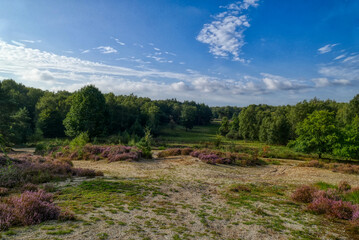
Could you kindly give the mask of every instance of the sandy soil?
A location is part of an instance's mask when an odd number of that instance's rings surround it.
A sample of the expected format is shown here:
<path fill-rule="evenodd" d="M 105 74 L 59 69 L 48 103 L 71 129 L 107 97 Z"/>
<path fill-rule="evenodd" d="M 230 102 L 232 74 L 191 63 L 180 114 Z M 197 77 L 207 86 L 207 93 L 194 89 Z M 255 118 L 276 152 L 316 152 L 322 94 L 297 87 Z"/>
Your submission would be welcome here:
<path fill-rule="evenodd" d="M 157 187 L 167 196 L 148 196 L 143 200 L 141 209 L 135 209 L 127 213 L 110 213 L 105 205 L 94 212 L 85 214 L 80 218 L 86 221 L 96 216 L 102 219 L 90 225 L 75 223 L 75 227 L 70 225 L 74 223 L 47 223 L 51 226 L 59 226 L 72 229 L 72 233 L 56 236 L 49 236 L 47 229 L 36 226 L 28 228 L 19 228 L 15 236 L 6 236 L 5 239 L 229 239 L 301 239 L 300 235 L 294 233 L 303 231 L 312 237 L 308 239 L 355 239 L 346 234 L 343 229 L 339 229 L 337 223 L 331 223 L 321 216 L 315 216 L 300 210 L 301 206 L 292 207 L 287 202 L 289 192 L 278 200 L 283 201 L 286 207 L 279 206 L 277 201 L 255 201 L 249 206 L 234 207 L 228 204 L 228 200 L 224 197 L 228 187 L 234 184 L 268 184 L 268 186 L 291 186 L 291 190 L 295 185 L 315 183 L 321 181 L 333 184 L 337 184 L 344 180 L 355 186 L 359 186 L 359 176 L 337 173 L 328 170 L 303 167 L 298 167 L 298 161 L 288 160 L 279 160 L 282 165 L 271 165 L 245 168 L 236 166 L 204 164 L 197 159 L 189 156 L 180 156 L 160 159 L 144 160 L 137 162 L 120 162 L 108 163 L 104 160 L 100 161 L 73 161 L 75 167 L 88 168 L 104 171 L 106 179 L 112 181 L 121 180 L 153 180 L 149 184 Z M 105 219 L 110 219 L 115 222 L 126 222 L 126 225 L 110 224 Z M 164 214 L 157 214 L 153 209 L 169 210 Z M 263 217 L 257 213 L 259 209 L 264 211 Z M 286 227 L 282 231 L 277 225 Z M 78 180 L 73 183 L 77 184 L 84 180 Z M 293 216 L 287 214 L 293 210 Z"/>

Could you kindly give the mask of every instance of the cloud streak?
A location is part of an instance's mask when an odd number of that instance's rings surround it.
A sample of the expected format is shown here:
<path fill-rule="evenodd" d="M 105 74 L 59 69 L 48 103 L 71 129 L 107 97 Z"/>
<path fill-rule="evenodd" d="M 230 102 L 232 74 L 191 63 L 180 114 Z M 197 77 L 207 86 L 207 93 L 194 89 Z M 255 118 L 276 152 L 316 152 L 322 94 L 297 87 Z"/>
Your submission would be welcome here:
<path fill-rule="evenodd" d="M 319 54 L 323 54 L 328 53 L 332 51 L 333 47 L 337 46 L 339 44 L 328 44 L 318 49 Z"/>

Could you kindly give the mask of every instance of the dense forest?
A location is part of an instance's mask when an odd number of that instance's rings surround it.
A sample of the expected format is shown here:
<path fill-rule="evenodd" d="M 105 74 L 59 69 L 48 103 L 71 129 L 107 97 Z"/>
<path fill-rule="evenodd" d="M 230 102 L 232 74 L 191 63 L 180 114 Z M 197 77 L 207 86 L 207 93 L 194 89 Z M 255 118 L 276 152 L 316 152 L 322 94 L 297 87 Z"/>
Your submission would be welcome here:
<path fill-rule="evenodd" d="M 132 95 L 125 96 L 123 95 L 117 96 L 112 93 L 103 94 L 94 86 L 86 86 L 74 93 L 64 91 L 52 92 L 24 86 L 12 80 L 3 80 L 0 84 L 0 104 L 1 108 L 0 123 L 0 133 L 9 144 L 18 144 L 36 140 L 42 137 L 49 138 L 66 137 L 64 136 L 74 137 L 83 132 L 87 132 L 90 138 L 107 136 L 117 134 L 124 136 L 143 136 L 145 127 L 150 128 L 152 134 L 157 135 L 161 125 L 170 124 L 179 124 L 190 130 L 194 125 L 202 125 L 209 124 L 212 117 L 211 109 L 206 104 L 198 104 L 192 101 L 180 102 L 174 99 L 154 101 L 148 98 L 139 97 Z"/>
<path fill-rule="evenodd" d="M 323 101 L 315 98 L 309 101 L 304 101 L 300 102 L 295 105 L 280 106 L 258 105 L 250 105 L 242 109 L 239 114 L 233 116 L 231 120 L 226 116 L 223 117 L 221 126 L 219 130 L 221 135 L 225 136 L 231 139 L 240 139 L 265 142 L 269 144 L 276 144 L 287 145 L 299 151 L 319 153 L 319 157 L 324 153 L 331 154 L 348 158 L 359 158 L 359 93 L 348 103 L 340 103 L 330 100 Z M 222 108 L 223 113 L 226 108 Z"/>
<path fill-rule="evenodd" d="M 73 93 L 63 91 L 51 92 L 25 86 L 12 80 L 3 80 L 0 84 L 0 104 L 1 108 L 0 123 L 0 133 L 9 145 L 36 141 L 44 137 L 49 138 L 75 137 L 86 131 L 90 139 L 115 135 L 122 137 L 126 143 L 130 137 L 138 139 L 144 135 L 145 129 L 149 129 L 154 136 L 159 135 L 161 126 L 169 126 L 181 125 L 189 130 L 196 126 L 209 124 L 213 118 L 222 120 L 218 133 L 229 139 L 259 141 L 271 144 L 287 145 L 299 151 L 318 153 L 320 157 L 324 152 L 347 158 L 359 158 L 359 94 L 348 103 L 340 103 L 330 100 L 323 101 L 315 98 L 309 101 L 303 101 L 293 105 L 280 106 L 258 105 L 251 105 L 242 108 L 229 106 L 221 107 L 211 107 L 191 101 L 180 102 L 175 99 L 163 100 L 154 100 L 133 95 L 116 95 L 112 93 L 103 94 L 94 85 L 86 86 Z"/>

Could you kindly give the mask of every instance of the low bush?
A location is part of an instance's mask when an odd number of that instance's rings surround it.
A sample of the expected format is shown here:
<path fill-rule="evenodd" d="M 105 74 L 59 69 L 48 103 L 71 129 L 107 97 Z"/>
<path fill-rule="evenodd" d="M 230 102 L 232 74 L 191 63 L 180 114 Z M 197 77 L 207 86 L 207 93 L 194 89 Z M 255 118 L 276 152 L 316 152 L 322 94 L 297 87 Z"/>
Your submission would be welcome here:
<path fill-rule="evenodd" d="M 65 179 L 69 177 L 76 176 L 80 176 L 78 175 L 90 177 L 102 175 L 102 172 L 95 172 L 92 170 L 82 170 L 76 169 L 72 167 L 72 163 L 67 161 L 53 160 L 52 159 L 34 156 L 25 156 L 23 157 L 19 157 L 19 159 L 10 159 L 11 164 L 6 166 L 0 166 L 0 187 L 10 188 L 17 187 L 30 187 L 34 189 L 22 189 L 25 190 L 34 190 L 35 187 L 29 184 L 38 184 L 52 181 Z M 27 184 L 27 186 L 23 185 Z"/>
<path fill-rule="evenodd" d="M 159 157 L 163 157 L 183 155 L 189 155 L 193 157 L 198 158 L 202 161 L 209 164 L 235 164 L 243 166 L 248 166 L 261 165 L 265 163 L 258 159 L 256 155 L 251 155 L 244 153 L 235 153 L 218 151 L 218 150 L 203 149 L 181 148 L 170 148 L 162 151 L 158 154 Z"/>
<path fill-rule="evenodd" d="M 314 187 L 310 186 L 302 186 L 295 190 L 296 191 L 292 194 L 291 198 L 295 201 L 305 203 L 309 203 L 313 201 L 314 195 L 316 191 L 316 190 Z"/>
<path fill-rule="evenodd" d="M 9 190 L 8 188 L 0 187 L 0 196 L 4 196 L 8 194 Z"/>
<path fill-rule="evenodd" d="M 332 163 L 328 164 L 320 162 L 316 160 L 312 160 L 304 163 L 299 164 L 298 166 L 305 167 L 311 167 L 328 169 L 333 171 L 334 172 L 338 172 L 350 174 L 359 174 L 359 165 L 350 164 L 338 163 Z"/>
<path fill-rule="evenodd" d="M 53 195 L 42 190 L 38 190 L 33 192 L 27 191 L 18 196 L 13 196 L 0 203 L 0 230 L 5 230 L 12 226 L 24 226 L 36 224 L 49 220 L 64 219 L 74 219 L 74 215 L 68 212 L 61 213 L 60 208 L 53 203 Z"/>
<path fill-rule="evenodd" d="M 346 182 L 341 182 L 338 187 L 338 190 L 334 188 L 329 188 L 326 190 L 320 190 L 312 186 L 302 186 L 298 188 L 294 191 L 292 195 L 292 199 L 297 202 L 308 203 L 307 208 L 309 211 L 318 214 L 324 214 L 331 218 L 351 221 L 351 225 L 356 226 L 356 224 L 359 220 L 359 207 L 353 199 L 355 200 L 355 198 L 350 198 L 351 194 L 356 195 L 356 191 L 359 191 L 355 188 L 351 190 L 351 186 Z"/>
<path fill-rule="evenodd" d="M 104 146 L 87 144 L 85 146 L 72 150 L 68 147 L 65 147 L 60 150 L 62 152 L 57 152 L 58 158 L 65 160 L 93 160 L 97 161 L 102 159 L 106 159 L 110 162 L 123 161 L 138 161 L 142 156 L 142 151 L 136 147 L 124 146 L 120 145 L 110 146 Z"/>

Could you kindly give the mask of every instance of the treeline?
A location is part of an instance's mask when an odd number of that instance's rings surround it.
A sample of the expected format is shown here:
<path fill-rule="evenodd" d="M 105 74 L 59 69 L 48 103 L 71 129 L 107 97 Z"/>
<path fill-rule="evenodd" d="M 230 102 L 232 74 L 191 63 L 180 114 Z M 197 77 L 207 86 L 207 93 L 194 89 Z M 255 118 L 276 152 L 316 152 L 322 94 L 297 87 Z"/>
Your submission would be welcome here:
<path fill-rule="evenodd" d="M 65 91 L 51 92 L 25 86 L 12 80 L 2 80 L 0 84 L 0 133 L 7 142 L 15 144 L 24 143 L 30 141 L 35 141 L 41 137 L 52 138 L 69 136 L 74 137 L 85 131 L 91 137 L 103 137 L 116 134 L 144 136 L 144 128 L 151 129 L 152 134 L 158 134 L 161 125 L 170 124 L 174 125 L 179 124 L 189 129 L 196 125 L 204 125 L 210 123 L 212 116 L 211 109 L 206 105 L 188 101 L 180 102 L 175 99 L 154 101 L 149 98 L 139 97 L 132 95 L 125 96 L 121 95 L 117 96 L 112 93 L 103 94 L 94 86 L 86 86 L 74 93 Z"/>
<path fill-rule="evenodd" d="M 304 101 L 300 102 L 295 105 L 280 106 L 258 105 L 250 105 L 242 109 L 238 115 L 233 117 L 230 121 L 227 117 L 223 117 L 221 126 L 219 130 L 221 134 L 232 139 L 257 140 L 271 144 L 279 144 L 284 145 L 288 144 L 292 147 L 300 151 L 318 153 L 320 157 L 324 153 L 336 155 L 349 158 L 359 158 L 359 93 L 348 103 L 340 103 L 330 100 L 323 101 L 316 98 L 309 101 Z"/>
<path fill-rule="evenodd" d="M 217 119 L 221 119 L 224 117 L 228 117 L 226 118 L 230 119 L 235 116 L 238 116 L 242 108 L 241 107 L 231 106 L 223 106 L 221 107 L 217 106 L 215 107 L 211 107 L 212 112 L 213 116 L 213 118 Z"/>

